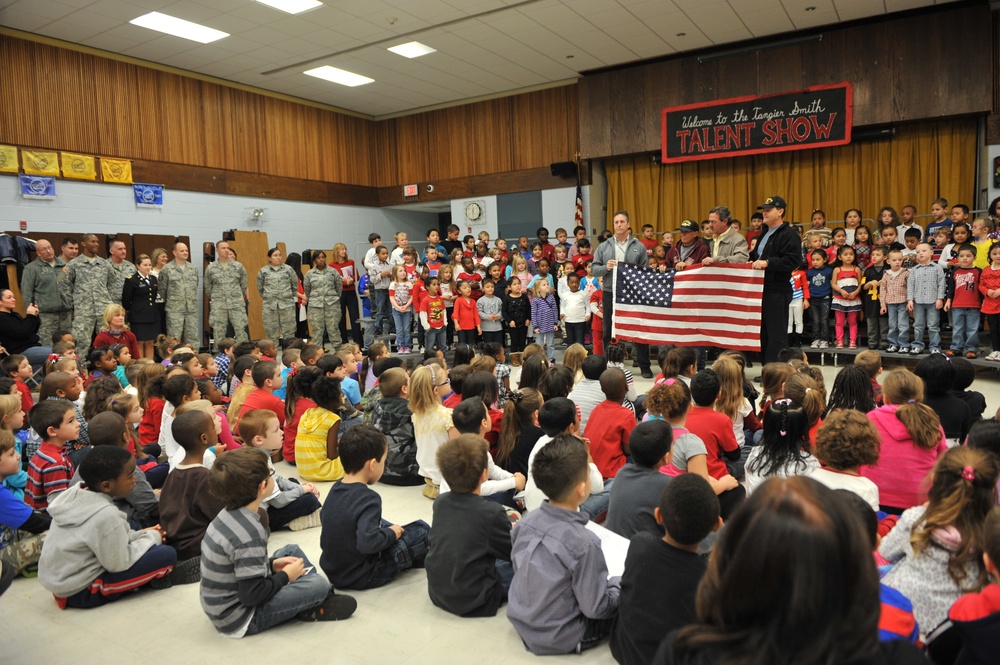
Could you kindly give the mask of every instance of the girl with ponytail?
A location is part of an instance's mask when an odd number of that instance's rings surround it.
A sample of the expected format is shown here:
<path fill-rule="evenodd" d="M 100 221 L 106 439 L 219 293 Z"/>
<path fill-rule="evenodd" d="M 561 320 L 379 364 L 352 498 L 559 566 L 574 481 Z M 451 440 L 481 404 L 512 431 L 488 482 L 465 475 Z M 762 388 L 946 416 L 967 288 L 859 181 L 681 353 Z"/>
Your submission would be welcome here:
<path fill-rule="evenodd" d="M 498 446 L 495 456 L 496 463 L 504 469 L 512 473 L 528 474 L 528 458 L 536 443 L 543 433 L 537 424 L 537 414 L 543 402 L 541 392 L 530 388 L 526 388 L 511 393 L 502 416 Z"/>
<path fill-rule="evenodd" d="M 880 457 L 876 464 L 862 467 L 861 474 L 874 482 L 879 487 L 880 509 L 895 514 L 924 502 L 925 495 L 922 484 L 938 459 L 947 449 L 944 432 L 937 415 L 931 408 L 923 404 L 924 387 L 923 380 L 905 368 L 890 371 L 883 384 L 884 405 L 866 414 L 879 431 L 882 443 Z"/>
<path fill-rule="evenodd" d="M 749 455 L 746 466 L 746 488 L 748 496 L 769 478 L 807 475 L 819 467 L 819 463 L 811 453 L 811 447 L 808 440 L 809 418 L 807 411 L 802 405 L 785 397 L 773 401 L 764 417 L 763 434 L 760 444 L 753 447 Z"/>

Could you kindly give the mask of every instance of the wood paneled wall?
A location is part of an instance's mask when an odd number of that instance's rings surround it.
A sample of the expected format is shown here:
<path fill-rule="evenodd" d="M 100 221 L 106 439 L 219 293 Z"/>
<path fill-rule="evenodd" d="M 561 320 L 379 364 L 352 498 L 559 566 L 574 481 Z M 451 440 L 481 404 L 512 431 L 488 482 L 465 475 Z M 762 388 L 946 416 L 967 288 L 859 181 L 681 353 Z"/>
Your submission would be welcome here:
<path fill-rule="evenodd" d="M 423 182 L 526 170 L 548 166 L 553 162 L 573 160 L 578 149 L 577 90 L 575 84 L 380 121 L 376 124 L 374 141 L 376 180 L 383 186 L 406 183 Z"/>
<path fill-rule="evenodd" d="M 408 182 L 450 179 L 535 169 L 574 158 L 578 145 L 576 85 L 571 85 L 381 121 L 355 117 L 95 55 L 0 35 L 0 71 L 4 72 L 0 95 L 0 143 L 142 160 L 150 182 L 165 182 L 153 173 L 164 172 L 177 188 L 251 195 L 378 205 L 374 192 L 341 188 L 328 191 L 328 184 L 375 188 Z M 192 178 L 181 167 L 198 167 Z M 304 181 L 297 188 L 291 179 Z"/>
<path fill-rule="evenodd" d="M 983 4 L 883 20 L 858 26 L 822 29 L 822 40 L 701 63 L 693 55 L 586 76 L 579 81 L 580 152 L 585 159 L 658 151 L 661 146 L 661 113 L 663 108 L 693 103 L 751 95 L 765 95 L 847 80 L 854 84 L 854 127 L 914 120 L 991 112 L 993 99 L 990 54 L 992 20 L 989 5 Z"/>

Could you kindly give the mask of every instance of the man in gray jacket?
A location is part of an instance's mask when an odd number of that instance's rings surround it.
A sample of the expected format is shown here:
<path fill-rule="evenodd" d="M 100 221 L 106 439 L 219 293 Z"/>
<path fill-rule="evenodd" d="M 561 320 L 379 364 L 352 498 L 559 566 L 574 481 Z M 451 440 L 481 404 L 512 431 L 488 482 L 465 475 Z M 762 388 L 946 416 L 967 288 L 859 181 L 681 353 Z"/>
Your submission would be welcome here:
<path fill-rule="evenodd" d="M 710 211 L 708 219 L 713 236 L 710 246 L 710 256 L 702 261 L 702 265 L 706 266 L 715 263 L 748 263 L 749 256 L 748 243 L 742 234 L 733 226 L 730 209 L 726 206 L 715 206 Z"/>
<path fill-rule="evenodd" d="M 216 260 L 206 268 L 204 279 L 204 292 L 210 303 L 209 322 L 212 328 L 214 338 L 217 342 L 228 336 L 227 328 L 231 323 L 234 333 L 234 338 L 239 342 L 248 341 L 247 328 L 248 320 L 246 306 L 248 283 L 248 275 L 243 265 L 234 259 L 228 241 L 223 240 L 216 243 Z"/>
<path fill-rule="evenodd" d="M 43 345 L 51 345 L 51 336 L 57 330 L 71 331 L 72 322 L 72 308 L 65 304 L 60 291 L 60 281 L 66 276 L 62 269 L 65 264 L 61 258 L 55 256 L 54 248 L 48 240 L 41 239 L 36 242 L 35 249 L 37 258 L 24 268 L 21 281 L 21 291 L 25 304 L 35 303 L 39 310 L 40 325 L 37 333 Z"/>
<path fill-rule="evenodd" d="M 595 251 L 591 274 L 603 278 L 603 301 L 604 315 L 603 319 L 605 344 L 610 344 L 612 339 L 612 324 L 614 308 L 613 292 L 612 287 L 616 268 L 619 263 L 635 265 L 644 267 L 648 265 L 646 249 L 638 239 L 631 236 L 629 215 L 627 211 L 622 210 L 615 212 L 613 218 L 614 235 L 599 245 Z M 652 378 L 648 344 L 635 343 L 638 361 L 643 378 Z"/>

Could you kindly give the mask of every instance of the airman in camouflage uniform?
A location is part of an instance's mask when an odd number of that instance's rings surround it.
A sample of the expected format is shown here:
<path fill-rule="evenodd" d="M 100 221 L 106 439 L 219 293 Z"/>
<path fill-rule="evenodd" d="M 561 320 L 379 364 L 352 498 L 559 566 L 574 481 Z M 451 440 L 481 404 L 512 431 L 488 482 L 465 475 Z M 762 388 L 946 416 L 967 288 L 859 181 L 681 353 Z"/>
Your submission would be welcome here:
<path fill-rule="evenodd" d="M 176 242 L 173 252 L 174 260 L 167 264 L 160 270 L 158 289 L 165 302 L 167 335 L 181 340 L 182 344 L 190 345 L 197 351 L 201 345 L 201 336 L 198 325 L 198 297 L 199 269 L 188 261 L 189 251 L 186 243 Z"/>
<path fill-rule="evenodd" d="M 257 275 L 256 282 L 257 289 L 263 300 L 262 317 L 266 335 L 276 342 L 284 337 L 294 336 L 296 331 L 295 312 L 294 304 L 299 281 L 293 269 L 282 261 L 282 252 L 276 248 L 272 248 L 268 253 L 270 263 L 261 268 Z"/>
<path fill-rule="evenodd" d="M 314 256 L 313 269 L 304 275 L 303 284 L 308 310 L 308 320 L 311 327 L 312 336 L 311 340 L 313 344 L 323 347 L 324 332 L 329 335 L 331 348 L 326 349 L 332 351 L 341 345 L 339 326 L 342 314 L 340 304 L 343 286 L 343 278 L 338 270 L 327 267 L 327 258 L 325 252 L 320 252 Z"/>
<path fill-rule="evenodd" d="M 105 307 L 113 301 L 109 290 L 111 285 L 117 283 L 107 260 L 96 255 L 100 245 L 98 236 L 94 234 L 86 234 L 80 244 L 83 254 L 74 259 L 63 268 L 66 276 L 61 285 L 64 301 L 74 303 L 73 335 L 78 356 L 86 358 L 89 351 L 94 334 L 103 326 L 103 312 Z"/>
<path fill-rule="evenodd" d="M 246 295 L 248 286 L 248 277 L 244 266 L 233 258 L 228 241 L 216 242 L 216 262 L 210 264 L 205 270 L 204 285 L 205 296 L 210 301 L 209 320 L 214 339 L 218 341 L 227 337 L 227 325 L 232 324 L 235 340 L 239 342 L 248 340 L 247 329 Z"/>
<path fill-rule="evenodd" d="M 37 333 L 43 345 L 51 345 L 51 336 L 57 330 L 71 330 L 72 322 L 72 307 L 67 305 L 61 295 L 61 283 L 66 276 L 62 269 L 66 264 L 60 257 L 56 257 L 53 247 L 49 241 L 40 238 L 35 245 L 37 259 L 25 266 L 21 280 L 21 291 L 25 303 L 35 303 L 39 310 L 40 325 Z"/>
<path fill-rule="evenodd" d="M 121 304 L 124 283 L 130 277 L 137 272 L 136 266 L 131 262 L 126 260 L 127 252 L 125 243 L 121 240 L 116 239 L 111 242 L 109 249 L 110 258 L 108 262 L 111 269 L 114 283 L 109 283 L 109 293 L 114 303 Z"/>

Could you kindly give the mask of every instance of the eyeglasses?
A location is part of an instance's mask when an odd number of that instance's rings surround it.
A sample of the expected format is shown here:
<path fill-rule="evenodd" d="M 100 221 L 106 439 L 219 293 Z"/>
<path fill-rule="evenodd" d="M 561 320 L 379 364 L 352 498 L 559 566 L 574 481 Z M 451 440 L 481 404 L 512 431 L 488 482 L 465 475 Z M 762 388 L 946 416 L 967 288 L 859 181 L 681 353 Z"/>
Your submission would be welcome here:
<path fill-rule="evenodd" d="M 450 378 L 448 378 L 443 381 L 443 382 L 436 384 L 436 387 L 444 386 L 445 385 L 450 384 Z"/>

